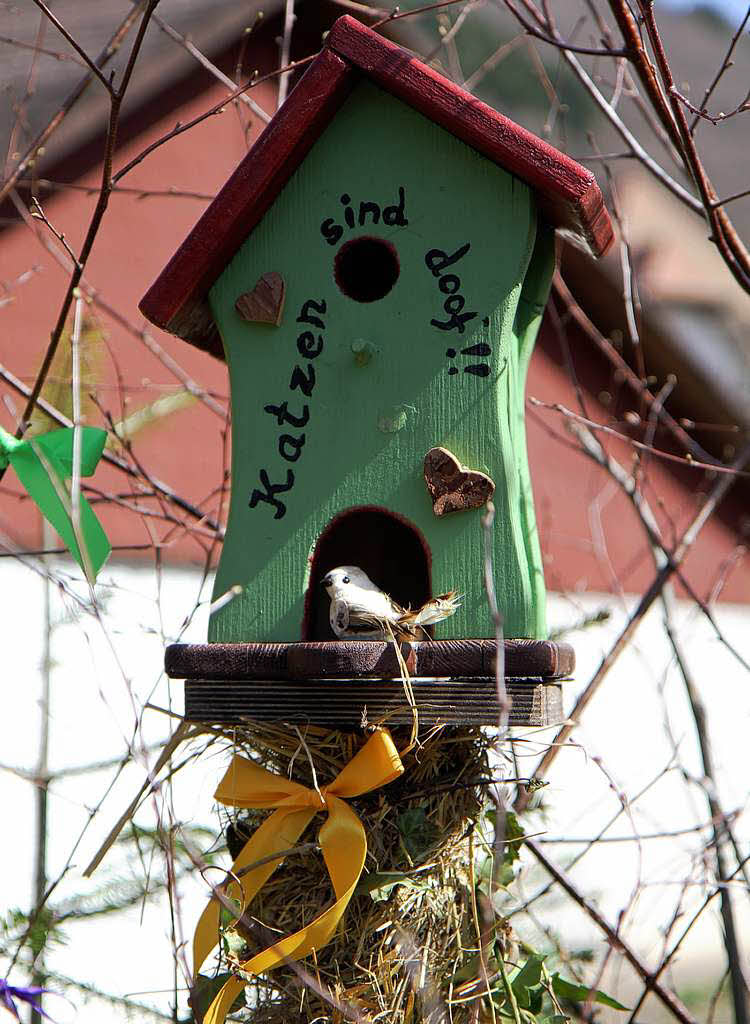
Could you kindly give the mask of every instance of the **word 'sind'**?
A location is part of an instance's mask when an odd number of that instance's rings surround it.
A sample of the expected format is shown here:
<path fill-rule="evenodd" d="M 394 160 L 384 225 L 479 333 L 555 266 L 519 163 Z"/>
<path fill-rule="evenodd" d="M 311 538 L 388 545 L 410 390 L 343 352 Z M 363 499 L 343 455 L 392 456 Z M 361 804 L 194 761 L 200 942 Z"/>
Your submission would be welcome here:
<path fill-rule="evenodd" d="M 381 208 L 380 204 L 370 201 L 360 201 L 358 210 L 352 205 L 352 200 L 348 193 L 343 193 L 339 199 L 344 208 L 343 217 L 347 229 L 353 229 L 357 226 L 362 227 L 369 223 L 374 224 L 382 223 L 388 226 L 408 226 L 408 220 L 405 215 L 405 187 L 398 187 L 398 203 Z M 343 236 L 345 229 L 341 224 L 337 223 L 335 218 L 327 218 L 321 223 L 320 228 L 321 233 L 330 246 L 335 246 Z"/>

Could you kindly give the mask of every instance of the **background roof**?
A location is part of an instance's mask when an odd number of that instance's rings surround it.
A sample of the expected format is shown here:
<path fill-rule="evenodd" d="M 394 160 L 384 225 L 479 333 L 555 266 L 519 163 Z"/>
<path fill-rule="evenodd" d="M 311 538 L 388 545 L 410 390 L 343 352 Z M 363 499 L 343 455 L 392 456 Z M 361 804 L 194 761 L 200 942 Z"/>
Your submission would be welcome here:
<path fill-rule="evenodd" d="M 80 81 L 85 69 L 79 56 L 39 9 L 29 2 L 21 6 L 4 2 L 0 54 L 4 102 L 0 102 L 0 159 L 8 155 L 6 170 L 11 170 L 26 146 L 14 129 L 16 118 L 14 107 L 24 95 L 31 75 L 33 91 L 24 106 L 24 137 L 35 138 Z M 193 0 L 161 0 L 149 27 L 122 110 L 125 118 L 194 72 L 197 62 L 177 41 L 169 38 L 160 22 L 194 41 L 201 51 L 215 56 L 240 39 L 244 30 L 254 26 L 259 10 L 270 18 L 282 5 L 281 0 L 242 0 L 214 0 L 209 4 L 198 4 Z M 100 55 L 117 28 L 134 6 L 126 0 L 97 0 L 96 4 L 75 0 L 59 0 L 51 6 L 58 19 L 90 55 Z M 37 165 L 42 172 L 87 144 L 99 132 L 109 104 L 105 92 L 97 83 L 93 83 L 53 135 Z M 114 70 L 116 82 L 125 67 L 138 19 L 107 66 L 107 72 Z M 34 66 L 34 45 L 50 52 L 41 52 Z"/>

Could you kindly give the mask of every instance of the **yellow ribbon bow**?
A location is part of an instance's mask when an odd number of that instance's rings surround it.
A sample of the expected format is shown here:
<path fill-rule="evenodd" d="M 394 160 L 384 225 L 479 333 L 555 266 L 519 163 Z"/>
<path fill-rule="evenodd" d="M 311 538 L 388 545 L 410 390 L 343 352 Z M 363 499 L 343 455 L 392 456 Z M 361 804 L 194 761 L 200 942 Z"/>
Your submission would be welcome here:
<path fill-rule="evenodd" d="M 258 974 L 269 970 L 290 959 L 297 960 L 326 945 L 332 936 L 355 889 L 364 865 L 367 847 L 365 831 L 357 814 L 341 799 L 358 796 L 383 786 L 403 773 L 404 768 L 389 732 L 382 728 L 375 732 L 330 785 L 314 790 L 272 773 L 244 757 L 234 757 L 215 794 L 215 799 L 226 805 L 244 808 L 278 808 L 259 827 L 247 842 L 232 866 L 231 873 L 236 877 L 247 866 L 292 847 L 317 812 L 327 810 L 329 816 L 320 829 L 319 841 L 336 897 L 334 904 L 298 931 L 284 938 L 240 965 L 243 972 Z M 196 928 L 193 948 L 194 970 L 196 975 L 219 940 L 221 903 L 213 897 L 204 910 Z M 283 855 L 254 868 L 226 886 L 227 895 L 241 903 L 243 913 L 253 898 L 283 859 Z M 214 999 L 204 1018 L 204 1024 L 221 1024 L 244 986 L 244 981 L 232 976 Z"/>

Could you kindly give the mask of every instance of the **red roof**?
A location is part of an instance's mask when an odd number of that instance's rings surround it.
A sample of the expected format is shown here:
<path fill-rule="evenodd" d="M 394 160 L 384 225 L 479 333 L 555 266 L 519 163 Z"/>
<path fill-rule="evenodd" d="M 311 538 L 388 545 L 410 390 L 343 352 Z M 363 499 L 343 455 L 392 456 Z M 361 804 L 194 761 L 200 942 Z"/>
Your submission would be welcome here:
<path fill-rule="evenodd" d="M 579 241 L 597 257 L 605 252 L 612 240 L 612 226 L 593 173 L 471 95 L 405 51 L 347 15 L 336 21 L 322 50 L 265 131 L 245 157 L 140 303 L 141 312 L 152 322 L 223 359 L 223 348 L 206 300 L 207 293 L 241 245 L 256 226 L 363 74 L 529 185 L 536 192 L 540 208 L 551 223 Z"/>

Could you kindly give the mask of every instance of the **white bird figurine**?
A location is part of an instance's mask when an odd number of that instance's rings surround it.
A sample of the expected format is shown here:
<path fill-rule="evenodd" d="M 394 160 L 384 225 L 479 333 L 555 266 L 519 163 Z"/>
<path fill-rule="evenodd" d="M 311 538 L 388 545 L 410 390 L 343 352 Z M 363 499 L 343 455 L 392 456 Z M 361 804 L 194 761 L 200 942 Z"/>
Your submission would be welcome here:
<path fill-rule="evenodd" d="M 424 628 L 451 616 L 460 605 L 460 595 L 453 591 L 429 600 L 416 610 L 405 609 L 373 583 L 363 570 L 355 566 L 340 566 L 329 571 L 321 581 L 331 599 L 329 618 L 332 630 L 338 639 L 387 640 L 392 636 L 399 640 L 430 639 Z"/>

